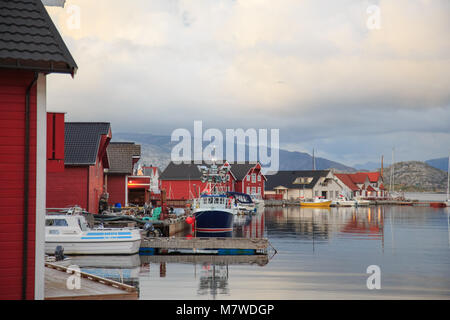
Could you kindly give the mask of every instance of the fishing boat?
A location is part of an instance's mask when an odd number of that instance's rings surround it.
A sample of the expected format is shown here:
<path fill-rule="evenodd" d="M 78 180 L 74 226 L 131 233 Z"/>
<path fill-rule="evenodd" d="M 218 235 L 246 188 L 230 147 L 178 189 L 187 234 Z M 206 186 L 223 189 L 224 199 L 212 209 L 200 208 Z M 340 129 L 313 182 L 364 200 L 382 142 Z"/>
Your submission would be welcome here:
<path fill-rule="evenodd" d="M 231 237 L 233 229 L 233 218 L 238 212 L 236 197 L 232 195 L 227 195 L 225 184 L 228 178 L 229 166 L 223 166 L 219 169 L 214 162 L 209 168 L 205 166 L 200 167 L 202 174 L 201 182 L 207 182 L 207 191 L 198 198 L 194 199 L 193 203 L 195 222 L 195 231 L 197 236 L 204 237 Z"/>
<path fill-rule="evenodd" d="M 46 215 L 45 236 L 45 254 L 53 254 L 58 246 L 62 246 L 64 250 L 64 254 L 73 255 L 84 255 L 90 254 L 103 255 L 110 254 L 114 255 L 125 254 L 134 254 L 139 252 L 141 240 L 141 235 L 139 229 L 127 228 L 99 228 L 93 229 L 89 228 L 84 215 Z"/>
<path fill-rule="evenodd" d="M 323 199 L 317 197 L 310 201 L 300 201 L 300 206 L 303 207 L 322 208 L 326 208 L 330 207 L 332 202 L 331 200 Z"/>

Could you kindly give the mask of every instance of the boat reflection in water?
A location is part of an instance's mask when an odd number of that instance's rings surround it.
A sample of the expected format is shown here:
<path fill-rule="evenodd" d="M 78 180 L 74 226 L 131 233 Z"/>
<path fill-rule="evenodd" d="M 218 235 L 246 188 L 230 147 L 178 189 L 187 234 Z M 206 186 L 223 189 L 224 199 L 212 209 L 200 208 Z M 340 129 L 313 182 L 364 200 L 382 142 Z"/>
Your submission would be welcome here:
<path fill-rule="evenodd" d="M 136 255 L 104 256 L 70 256 L 69 264 L 79 266 L 82 272 L 109 279 L 126 284 L 134 286 L 139 289 L 139 277 L 142 273 L 140 256 L 137 253 Z"/>
<path fill-rule="evenodd" d="M 199 288 L 198 291 L 198 295 L 204 296 L 205 295 L 210 295 L 214 300 L 218 294 L 229 294 L 228 277 L 228 265 L 222 264 L 215 265 L 217 264 L 204 263 L 201 268 Z"/>

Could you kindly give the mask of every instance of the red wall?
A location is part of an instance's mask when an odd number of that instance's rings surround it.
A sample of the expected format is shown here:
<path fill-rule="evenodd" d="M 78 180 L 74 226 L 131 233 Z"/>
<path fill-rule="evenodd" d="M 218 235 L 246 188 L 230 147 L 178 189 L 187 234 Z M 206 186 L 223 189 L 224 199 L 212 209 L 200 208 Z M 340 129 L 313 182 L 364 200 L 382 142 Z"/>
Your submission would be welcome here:
<path fill-rule="evenodd" d="M 198 188 L 200 185 L 200 193 L 204 191 L 207 186 L 207 183 L 203 183 L 199 180 L 161 180 L 161 189 L 166 189 L 167 199 L 175 199 L 179 200 L 184 199 L 190 199 L 198 197 L 199 192 Z M 230 191 L 234 191 L 241 192 L 235 188 L 235 182 L 234 178 L 230 175 L 230 180 L 226 184 Z M 196 185 L 194 188 L 194 184 Z"/>
<path fill-rule="evenodd" d="M 0 70 L 0 300 L 7 299 L 21 299 L 22 285 L 23 223 L 24 171 L 25 119 L 25 95 L 26 89 L 33 79 L 33 73 L 8 70 Z M 30 103 L 31 119 L 30 141 L 29 200 L 28 253 L 27 290 L 27 299 L 34 299 L 35 257 L 35 229 L 36 207 L 36 86 L 32 89 Z"/>
<path fill-rule="evenodd" d="M 253 172 L 252 171 L 248 173 L 248 174 L 242 181 L 238 181 L 236 184 L 236 191 L 239 192 L 247 193 L 247 187 L 250 187 L 250 194 L 251 192 L 251 188 L 254 187 L 257 194 L 258 192 L 258 187 L 262 188 L 261 189 L 261 196 L 264 197 L 264 184 L 265 182 L 264 177 L 258 169 L 254 172 L 256 175 L 256 182 L 252 182 L 251 177 L 251 176 Z M 258 176 L 260 176 L 261 181 L 258 181 Z M 248 182 L 247 177 L 250 176 L 250 180 Z M 242 190 L 242 186 L 244 187 Z"/>
<path fill-rule="evenodd" d="M 126 183 L 125 178 L 127 176 L 120 174 L 116 174 L 118 175 L 108 175 L 107 180 L 107 190 L 109 194 L 109 198 L 108 203 L 109 205 L 113 205 L 116 203 L 121 203 L 122 207 L 125 205 L 125 196 L 126 192 L 125 183 Z"/>
<path fill-rule="evenodd" d="M 78 205 L 83 208 L 87 208 L 88 167 L 74 167 L 66 166 L 62 172 L 47 172 L 47 208 L 62 208 L 70 206 Z"/>

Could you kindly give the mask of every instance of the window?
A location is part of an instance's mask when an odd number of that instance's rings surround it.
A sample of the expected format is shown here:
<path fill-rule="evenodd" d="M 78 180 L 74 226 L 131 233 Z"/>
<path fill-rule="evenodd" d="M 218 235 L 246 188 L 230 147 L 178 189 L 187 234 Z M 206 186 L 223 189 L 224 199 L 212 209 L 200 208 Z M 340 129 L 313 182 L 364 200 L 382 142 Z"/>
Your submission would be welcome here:
<path fill-rule="evenodd" d="M 258 194 L 261 195 L 261 187 L 258 187 Z"/>
<path fill-rule="evenodd" d="M 259 183 L 261 180 L 261 175 L 258 175 L 257 179 Z"/>
<path fill-rule="evenodd" d="M 46 221 L 45 225 L 48 226 L 68 226 L 68 224 L 66 220 L 64 219 L 46 219 Z"/>
<path fill-rule="evenodd" d="M 247 181 L 250 181 L 250 177 L 251 176 L 247 175 Z"/>
<path fill-rule="evenodd" d="M 315 197 L 318 197 L 319 195 L 319 191 L 315 191 Z"/>
<path fill-rule="evenodd" d="M 255 183 L 256 181 L 256 174 L 253 173 L 252 176 L 252 183 Z"/>
<path fill-rule="evenodd" d="M 245 193 L 250 194 L 250 187 L 248 187 L 246 188 L 247 192 Z"/>
<path fill-rule="evenodd" d="M 252 187 L 252 194 L 256 194 L 256 188 L 254 187 Z"/>

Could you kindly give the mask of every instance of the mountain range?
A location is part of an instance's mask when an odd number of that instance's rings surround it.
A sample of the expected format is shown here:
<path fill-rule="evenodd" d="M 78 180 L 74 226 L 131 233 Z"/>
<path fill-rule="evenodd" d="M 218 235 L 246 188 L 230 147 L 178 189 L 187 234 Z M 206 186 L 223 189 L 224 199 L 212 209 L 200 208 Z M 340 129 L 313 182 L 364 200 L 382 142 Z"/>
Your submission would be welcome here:
<path fill-rule="evenodd" d="M 146 165 L 151 165 L 158 166 L 162 171 L 168 165 L 171 159 L 171 154 L 172 148 L 179 142 L 172 142 L 170 136 L 156 135 L 145 133 L 123 133 L 114 133 L 113 141 L 120 142 L 131 141 L 141 145 L 141 162 Z M 313 160 L 312 156 L 306 153 L 289 151 L 281 149 L 279 151 L 279 170 L 311 170 L 313 166 Z M 334 168 L 339 171 L 354 172 L 355 169 L 346 165 L 320 157 L 315 157 L 315 163 L 316 169 L 321 170 Z M 248 159 L 248 154 L 246 154 L 246 159 Z M 207 142 L 205 146 L 209 143 Z"/>

